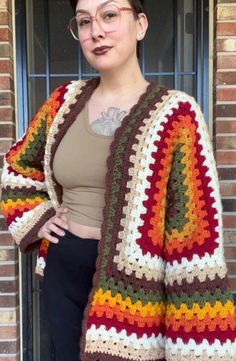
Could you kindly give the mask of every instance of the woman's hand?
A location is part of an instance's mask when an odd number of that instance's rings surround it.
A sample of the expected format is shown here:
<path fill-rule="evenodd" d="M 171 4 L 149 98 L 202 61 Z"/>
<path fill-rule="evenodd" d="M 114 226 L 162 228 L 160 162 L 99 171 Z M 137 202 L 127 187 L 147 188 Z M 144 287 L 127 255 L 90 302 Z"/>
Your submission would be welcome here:
<path fill-rule="evenodd" d="M 69 209 L 62 207 L 61 207 L 56 210 L 56 214 L 45 223 L 40 229 L 38 233 L 38 237 L 40 238 L 44 238 L 53 243 L 58 243 L 59 239 L 51 235 L 51 231 L 52 232 L 60 236 L 64 236 L 65 233 L 63 229 L 68 229 L 68 225 L 66 220 L 62 218 L 63 214 L 67 213 Z"/>

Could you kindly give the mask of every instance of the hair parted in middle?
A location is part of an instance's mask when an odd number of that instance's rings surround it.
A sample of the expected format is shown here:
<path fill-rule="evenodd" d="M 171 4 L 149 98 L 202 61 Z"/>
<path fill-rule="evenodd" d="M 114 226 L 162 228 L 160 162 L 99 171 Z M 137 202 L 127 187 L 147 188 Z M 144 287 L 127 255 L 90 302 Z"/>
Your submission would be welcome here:
<path fill-rule="evenodd" d="M 143 13 L 145 13 L 146 14 L 144 6 L 142 0 L 128 0 L 128 1 L 130 5 L 133 9 L 135 14 L 138 16 L 138 14 Z M 69 0 L 72 7 L 75 13 L 76 10 L 76 7 L 79 0 Z"/>

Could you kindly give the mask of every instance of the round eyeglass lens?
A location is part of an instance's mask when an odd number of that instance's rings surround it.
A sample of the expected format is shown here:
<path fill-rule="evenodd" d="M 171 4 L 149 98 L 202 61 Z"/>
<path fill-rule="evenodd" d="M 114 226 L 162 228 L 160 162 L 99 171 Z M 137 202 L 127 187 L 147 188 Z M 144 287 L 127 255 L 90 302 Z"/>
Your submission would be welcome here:
<path fill-rule="evenodd" d="M 118 7 L 114 5 L 107 5 L 97 10 L 95 17 L 90 16 L 89 14 L 83 13 L 78 13 L 75 17 L 71 19 L 69 24 L 69 28 L 73 36 L 77 40 L 83 40 L 86 38 L 90 37 L 90 33 L 92 29 L 92 21 L 96 20 L 101 29 L 105 32 L 110 32 L 114 31 L 119 27 L 120 19 L 120 11 Z"/>

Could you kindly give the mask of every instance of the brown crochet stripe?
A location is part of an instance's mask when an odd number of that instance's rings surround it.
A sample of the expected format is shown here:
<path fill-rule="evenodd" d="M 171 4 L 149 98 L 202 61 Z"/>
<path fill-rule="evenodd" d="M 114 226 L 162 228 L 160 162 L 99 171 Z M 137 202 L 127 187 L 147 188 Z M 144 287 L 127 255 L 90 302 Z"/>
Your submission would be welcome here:
<path fill-rule="evenodd" d="M 107 355 L 103 353 L 94 353 L 89 355 L 89 361 L 136 361 L 134 360 L 129 358 L 129 359 L 118 357 L 120 356 L 115 356 L 108 354 Z M 84 356 L 84 354 L 80 353 L 80 357 L 81 361 L 85 361 L 86 359 Z M 168 361 L 165 359 L 161 359 L 157 359 L 151 361 Z"/>
<path fill-rule="evenodd" d="M 122 281 L 126 287 L 132 285 L 133 290 L 138 292 L 141 288 L 146 291 L 152 290 L 155 293 L 159 291 L 163 293 L 163 282 L 157 282 L 154 280 L 148 281 L 146 278 L 138 279 L 133 271 L 131 275 L 127 275 L 124 270 L 120 271 L 117 270 L 117 266 L 113 261 L 114 256 L 120 253 L 116 250 L 116 246 L 118 237 L 118 232 L 123 230 L 123 228 L 120 224 L 120 220 L 124 218 L 123 207 L 127 205 L 127 201 L 125 199 L 125 195 L 131 191 L 126 187 L 127 183 L 132 180 L 132 176 L 128 174 L 128 170 L 133 167 L 133 163 L 130 162 L 130 156 L 137 154 L 132 148 L 133 144 L 138 144 L 137 134 L 141 134 L 140 127 L 145 126 L 144 119 L 149 119 L 150 117 L 149 111 L 157 109 L 156 108 L 157 103 L 161 102 L 163 96 L 167 95 L 167 89 L 161 87 L 160 90 L 150 102 L 143 112 L 137 118 L 129 138 L 126 145 L 126 150 L 120 170 L 122 177 L 120 184 L 121 185 L 119 195 L 120 202 L 116 205 L 116 214 L 117 224 L 114 226 L 112 234 L 112 239 L 110 243 L 110 249 L 106 271 L 107 278 L 113 277 L 116 282 Z M 108 176 L 107 184 L 111 183 L 110 177 L 113 161 L 112 154 L 109 160 L 108 158 Z M 132 116 L 138 106 L 145 99 L 140 99 L 139 103 L 135 107 L 129 115 L 123 120 L 122 124 L 124 124 L 123 129 L 128 122 L 128 118 Z M 151 84 L 148 89 L 145 98 L 149 95 L 155 86 L 155 84 Z"/>
<path fill-rule="evenodd" d="M 171 285 L 170 285 L 166 287 L 166 293 L 170 295 L 175 293 L 178 296 L 182 296 L 180 295 L 184 293 L 191 297 L 197 289 L 199 295 L 203 295 L 206 291 L 212 292 L 210 293 L 214 294 L 216 289 L 218 288 L 222 290 L 222 291 L 226 291 L 228 287 L 228 277 L 221 279 L 217 274 L 213 280 L 210 280 L 208 277 L 205 282 L 198 281 L 200 280 L 196 277 L 195 276 L 194 281 L 190 284 L 184 278 L 180 286 L 176 280 L 171 287 Z"/>
<path fill-rule="evenodd" d="M 108 168 L 106 176 L 105 206 L 103 210 L 103 221 L 101 229 L 101 239 L 98 244 L 98 255 L 96 263 L 96 271 L 93 278 L 93 286 L 89 294 L 88 301 L 84 311 L 84 318 L 82 324 L 82 335 L 80 340 L 81 356 L 82 361 L 100 360 L 93 357 L 94 354 L 89 354 L 84 352 L 86 342 L 85 338 L 87 327 L 87 322 L 88 314 L 94 294 L 96 291 L 100 278 L 100 271 L 102 262 L 103 252 L 105 245 L 105 240 L 106 230 L 109 229 L 107 213 L 108 215 L 108 208 L 112 187 L 112 174 L 111 172 L 114 161 L 115 153 L 119 143 L 119 140 L 127 125 L 129 118 L 151 92 L 157 85 L 153 83 L 151 83 L 144 94 L 140 98 L 138 102 L 131 110 L 128 116 L 124 118 L 120 127 L 115 131 L 114 138 L 110 146 L 110 154 L 107 160 L 107 166 Z M 139 128 L 143 119 L 150 116 L 149 111 L 156 108 L 153 101 L 149 105 L 149 102 L 137 121 L 140 124 L 135 127 L 136 132 L 132 131 L 132 143 L 130 138 L 129 149 L 131 149 L 131 145 L 138 142 L 134 137 L 140 132 Z M 109 242 L 109 246 L 114 246 L 117 241 L 114 236 L 122 229 L 120 225 L 120 218 L 122 215 L 122 207 L 126 204 L 124 195 L 127 191 L 126 189 L 124 193 L 124 190 L 120 196 L 121 198 L 123 194 L 122 206 L 119 206 L 119 213 L 117 213 L 116 219 L 119 219 L 113 229 L 113 241 Z M 162 96 L 167 93 L 167 90 L 163 89 L 155 96 L 155 102 L 160 101 Z M 125 278 L 126 282 L 136 284 L 137 278 L 132 275 L 129 279 Z M 112 251 L 113 255 L 111 258 L 112 259 L 116 251 L 113 247 Z M 101 360 L 105 361 L 107 356 L 103 355 Z M 113 359 L 109 354 L 108 356 L 109 361 Z M 112 264 L 109 257 L 109 263 Z M 126 157 L 126 163 L 128 160 Z M 152 287 L 149 283 L 149 287 Z M 156 285 L 152 286 L 156 288 Z M 126 186 L 127 179 L 125 183 Z"/>
<path fill-rule="evenodd" d="M 69 128 L 73 123 L 79 114 L 82 110 L 85 104 L 88 100 L 99 83 L 100 82 L 99 78 L 94 78 L 87 81 L 83 87 L 81 88 L 82 92 L 76 96 L 76 102 L 70 105 L 70 112 L 62 117 L 66 120 L 61 124 L 60 124 L 58 128 L 58 132 L 54 143 L 52 146 L 51 152 L 50 167 L 53 173 L 53 162 L 57 148 L 58 148 L 59 144 Z M 56 180 L 54 174 L 52 174 L 52 178 L 55 185 L 55 191 L 57 195 L 58 201 L 60 204 L 62 201 L 62 193 L 63 191 L 61 186 Z"/>
<path fill-rule="evenodd" d="M 31 251 L 34 247 L 33 243 L 34 243 L 33 239 L 37 239 L 37 234 L 39 229 L 45 224 L 47 220 L 55 215 L 55 212 L 54 208 L 52 208 L 47 210 L 35 225 L 22 239 L 20 245 L 20 249 L 22 252 L 26 252 L 31 249 Z M 27 248 L 30 244 L 30 248 L 27 249 Z M 39 245 L 37 242 L 37 246 Z"/>
<path fill-rule="evenodd" d="M 24 186 L 20 187 L 14 187 L 14 194 L 21 193 L 25 195 L 29 198 L 30 198 L 29 195 L 34 195 L 35 193 L 46 194 L 44 195 L 48 197 L 46 190 L 45 192 L 44 192 L 37 189 L 37 187 L 33 186 L 29 187 Z M 12 192 L 13 188 L 10 186 L 6 186 L 2 193 L 2 194 Z"/>

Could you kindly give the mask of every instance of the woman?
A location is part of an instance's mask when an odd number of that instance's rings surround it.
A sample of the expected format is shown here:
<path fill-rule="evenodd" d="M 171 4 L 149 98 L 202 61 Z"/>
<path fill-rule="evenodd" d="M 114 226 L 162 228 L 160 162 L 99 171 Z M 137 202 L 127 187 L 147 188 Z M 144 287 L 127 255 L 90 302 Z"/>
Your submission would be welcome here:
<path fill-rule="evenodd" d="M 7 153 L 2 178 L 3 188 L 2 209 L 14 238 L 22 251 L 29 251 L 40 244 L 37 272 L 44 270 L 43 291 L 48 316 L 50 333 L 58 361 L 122 360 L 171 361 L 232 361 L 236 359 L 236 351 L 233 298 L 228 286 L 222 236 L 222 215 L 217 175 L 208 133 L 201 111 L 193 98 L 182 92 L 162 88 L 145 80 L 139 68 L 136 47 L 145 35 L 148 25 L 146 16 L 139 0 L 79 0 L 76 4 L 76 18 L 69 22 L 73 37 L 79 40 L 85 57 L 99 73 L 99 79 L 70 82 L 56 89 L 32 120 L 26 134 Z"/>

